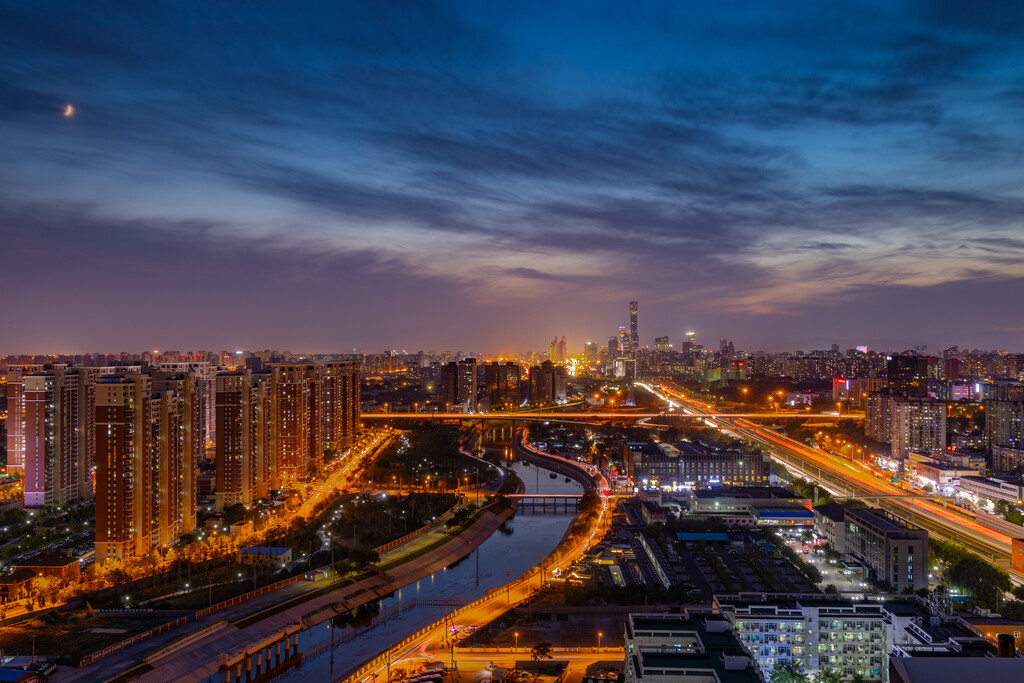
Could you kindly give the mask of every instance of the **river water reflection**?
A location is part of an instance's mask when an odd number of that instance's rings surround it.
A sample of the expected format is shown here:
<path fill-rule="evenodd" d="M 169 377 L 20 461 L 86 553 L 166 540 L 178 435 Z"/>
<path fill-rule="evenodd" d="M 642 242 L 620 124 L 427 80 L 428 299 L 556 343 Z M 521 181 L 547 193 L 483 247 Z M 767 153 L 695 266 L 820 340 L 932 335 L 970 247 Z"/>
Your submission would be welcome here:
<path fill-rule="evenodd" d="M 559 543 L 573 517 L 574 513 L 532 512 L 525 510 L 509 520 L 471 555 L 456 563 L 398 591 L 373 605 L 367 605 L 356 614 L 349 613 L 300 633 L 299 649 L 303 651 L 329 640 L 333 634 L 347 640 L 319 654 L 306 656 L 301 667 L 287 672 L 278 680 L 318 683 L 338 678 L 397 641 L 444 616 L 451 608 L 411 603 L 413 599 L 472 601 L 483 596 L 491 588 L 502 585 L 531 569 Z M 567 482 L 564 476 L 551 477 L 551 471 L 518 462 L 511 467 L 525 483 L 527 493 L 557 494 L 562 493 L 582 493 L 582 487 L 575 481 Z M 365 622 L 377 612 L 387 612 L 389 617 L 377 616 L 368 627 Z M 209 677 L 209 683 L 221 683 L 223 674 Z"/>

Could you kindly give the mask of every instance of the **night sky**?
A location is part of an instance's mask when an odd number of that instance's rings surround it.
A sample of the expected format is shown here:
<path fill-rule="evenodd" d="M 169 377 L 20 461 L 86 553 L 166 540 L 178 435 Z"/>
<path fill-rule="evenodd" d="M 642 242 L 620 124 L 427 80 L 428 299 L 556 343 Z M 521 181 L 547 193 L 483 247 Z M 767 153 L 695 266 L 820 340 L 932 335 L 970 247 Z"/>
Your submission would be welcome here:
<path fill-rule="evenodd" d="M 574 352 L 589 338 L 603 343 L 628 319 L 628 300 L 639 299 L 641 342 L 694 330 L 705 345 L 729 337 L 742 349 L 786 350 L 859 345 L 895 351 L 915 345 L 1024 349 L 1024 3 L 950 2 L 449 2 L 38 2 L 0 1 L 0 282 L 3 292 L 0 352 L 109 351 L 146 349 L 439 350 L 516 351 L 545 348 L 552 337 L 565 334 Z"/>

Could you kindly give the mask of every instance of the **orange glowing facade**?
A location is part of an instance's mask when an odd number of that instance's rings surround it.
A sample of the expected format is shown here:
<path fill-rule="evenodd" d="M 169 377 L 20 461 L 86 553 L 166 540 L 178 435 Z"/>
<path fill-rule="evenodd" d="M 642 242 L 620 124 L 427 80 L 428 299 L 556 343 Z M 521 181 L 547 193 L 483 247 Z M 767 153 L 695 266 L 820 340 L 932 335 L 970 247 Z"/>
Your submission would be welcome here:
<path fill-rule="evenodd" d="M 304 478 L 323 462 L 324 451 L 339 449 L 351 445 L 358 428 L 359 404 L 359 361 L 339 361 L 326 363 L 284 363 L 271 365 L 270 384 L 271 446 L 275 466 L 274 488 L 285 482 Z"/>

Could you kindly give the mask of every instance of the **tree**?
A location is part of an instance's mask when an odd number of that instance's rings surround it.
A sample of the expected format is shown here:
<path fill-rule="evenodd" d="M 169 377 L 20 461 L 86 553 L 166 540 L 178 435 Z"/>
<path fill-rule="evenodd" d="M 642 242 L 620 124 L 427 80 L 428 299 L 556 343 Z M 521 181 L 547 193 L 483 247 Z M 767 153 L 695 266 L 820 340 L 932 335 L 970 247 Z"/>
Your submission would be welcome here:
<path fill-rule="evenodd" d="M 842 672 L 837 669 L 820 669 L 815 677 L 815 683 L 842 683 Z"/>
<path fill-rule="evenodd" d="M 803 667 L 802 663 L 794 661 L 785 662 L 780 660 L 773 667 L 769 675 L 769 683 L 809 683 L 809 678 Z"/>
<path fill-rule="evenodd" d="M 976 555 L 970 553 L 948 569 L 945 576 L 951 585 L 958 587 L 979 601 L 984 602 L 990 607 L 998 608 L 999 596 L 1012 588 L 1008 573 L 986 562 Z"/>
<path fill-rule="evenodd" d="M 540 641 L 531 648 L 531 659 L 534 661 L 538 661 L 542 659 L 550 659 L 551 657 L 552 644 L 547 641 Z"/>
<path fill-rule="evenodd" d="M 838 594 L 839 592 L 838 588 L 833 584 L 828 584 L 824 589 L 824 593 L 829 594 Z"/>

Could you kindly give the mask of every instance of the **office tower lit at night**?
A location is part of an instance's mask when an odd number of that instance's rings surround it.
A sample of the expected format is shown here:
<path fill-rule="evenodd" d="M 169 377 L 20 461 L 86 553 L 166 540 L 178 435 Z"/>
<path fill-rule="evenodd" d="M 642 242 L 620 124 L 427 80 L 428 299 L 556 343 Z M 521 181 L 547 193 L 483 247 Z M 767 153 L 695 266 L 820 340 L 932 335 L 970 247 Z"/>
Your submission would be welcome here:
<path fill-rule="evenodd" d="M 629 350 L 630 354 L 635 355 L 639 349 L 638 320 L 638 301 L 629 301 L 630 313 L 630 320 L 629 337 L 630 341 Z"/>

